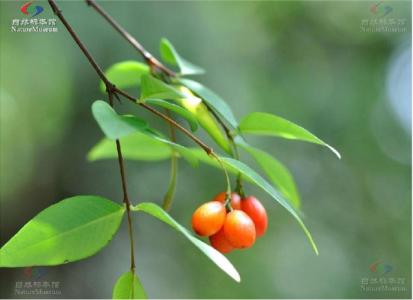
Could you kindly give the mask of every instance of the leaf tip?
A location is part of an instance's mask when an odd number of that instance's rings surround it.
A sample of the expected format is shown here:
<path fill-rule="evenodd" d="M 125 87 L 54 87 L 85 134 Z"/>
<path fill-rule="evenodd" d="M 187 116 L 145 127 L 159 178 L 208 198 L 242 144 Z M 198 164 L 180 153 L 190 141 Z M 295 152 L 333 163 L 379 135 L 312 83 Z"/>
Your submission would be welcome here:
<path fill-rule="evenodd" d="M 309 235 L 308 236 L 310 240 L 310 242 L 314 251 L 317 256 L 319 256 L 319 251 L 317 246 L 310 233 L 308 232 Z"/>
<path fill-rule="evenodd" d="M 328 144 L 325 144 L 327 148 L 328 147 L 338 158 L 339 159 L 341 159 L 342 158 L 340 153 L 333 147 Z"/>
<path fill-rule="evenodd" d="M 314 250 L 316 255 L 319 256 L 319 251 L 316 245 L 314 243 L 313 248 Z"/>

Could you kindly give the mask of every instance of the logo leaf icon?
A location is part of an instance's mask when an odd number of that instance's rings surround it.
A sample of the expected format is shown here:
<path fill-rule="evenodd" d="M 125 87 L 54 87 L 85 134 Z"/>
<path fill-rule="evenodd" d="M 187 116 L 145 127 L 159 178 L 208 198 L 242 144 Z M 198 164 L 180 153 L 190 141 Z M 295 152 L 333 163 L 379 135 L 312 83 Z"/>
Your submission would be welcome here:
<path fill-rule="evenodd" d="M 34 1 L 30 1 L 22 5 L 20 9 L 22 13 L 26 15 L 30 15 L 32 17 L 39 15 L 44 10 L 42 6 L 31 6 Z"/>

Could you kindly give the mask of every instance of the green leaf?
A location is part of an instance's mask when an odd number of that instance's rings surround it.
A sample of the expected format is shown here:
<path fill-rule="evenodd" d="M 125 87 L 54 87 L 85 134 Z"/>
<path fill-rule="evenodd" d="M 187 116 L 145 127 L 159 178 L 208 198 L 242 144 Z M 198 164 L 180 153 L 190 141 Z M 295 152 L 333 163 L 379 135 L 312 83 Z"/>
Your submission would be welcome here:
<path fill-rule="evenodd" d="M 193 156 L 190 149 L 186 147 L 179 144 L 173 142 L 162 137 L 154 135 L 151 135 L 153 138 L 169 146 L 175 150 L 176 151 L 193 166 L 197 166 L 198 162 L 197 158 Z"/>
<path fill-rule="evenodd" d="M 228 105 L 222 98 L 206 87 L 199 83 L 195 81 L 187 79 L 180 79 L 179 82 L 188 88 L 193 92 L 200 97 L 207 103 L 227 121 L 232 127 L 237 128 L 238 124 L 231 109 Z"/>
<path fill-rule="evenodd" d="M 243 148 L 251 155 L 252 155 L 258 164 L 266 174 L 272 183 L 279 188 L 281 192 L 290 202 L 294 208 L 299 209 L 301 204 L 300 198 L 297 189 L 295 182 L 291 174 L 287 168 L 280 162 L 269 154 L 259 149 L 253 147 L 244 142 L 236 143 Z"/>
<path fill-rule="evenodd" d="M 228 153 L 233 152 L 228 141 L 216 121 L 212 116 L 201 99 L 193 95 L 188 88 L 181 86 L 175 88 L 174 86 L 168 85 L 161 81 L 149 75 L 142 76 L 141 101 L 144 102 L 148 99 L 166 99 L 175 101 L 191 113 L 192 113 L 198 122 L 208 133 L 220 147 Z"/>
<path fill-rule="evenodd" d="M 117 114 L 109 104 L 100 100 L 96 100 L 92 105 L 92 112 L 94 117 L 102 130 L 106 136 L 110 139 L 114 140 L 130 134 L 138 130 L 143 130 L 147 127 L 147 123 L 143 120 L 136 118 L 138 117 L 127 115 L 121 116 Z"/>
<path fill-rule="evenodd" d="M 160 99 L 181 100 L 184 96 L 180 91 L 156 78 L 150 75 L 143 75 L 141 79 L 141 93 L 140 97 L 141 101 L 143 101 L 149 98 Z"/>
<path fill-rule="evenodd" d="M 116 85 L 116 87 L 121 89 L 133 87 L 138 87 L 140 84 L 142 75 L 151 73 L 147 65 L 137 61 L 124 61 L 115 64 L 111 66 L 108 70 L 106 70 L 105 74 L 109 81 Z M 102 92 L 106 91 L 105 85 L 102 80 L 100 83 L 100 88 Z"/>
<path fill-rule="evenodd" d="M 190 151 L 190 155 L 194 158 L 192 159 L 197 160 L 198 163 L 201 162 L 210 166 L 214 167 L 218 169 L 222 169 L 221 165 L 219 163 L 216 158 L 210 157 L 212 156 L 207 155 L 205 151 L 199 148 L 194 148 L 192 147 L 187 149 L 191 150 Z M 237 169 L 230 166 L 227 166 L 227 171 L 233 174 L 238 174 L 238 170 Z"/>
<path fill-rule="evenodd" d="M 269 195 L 286 209 L 297 221 L 305 233 L 316 254 L 318 255 L 318 250 L 316 245 L 310 233 L 298 214 L 288 201 L 284 199 L 282 195 L 255 171 L 245 164 L 237 160 L 231 158 L 225 157 L 221 157 L 221 158 L 225 165 L 236 169 L 252 182 L 269 194 Z"/>
<path fill-rule="evenodd" d="M 116 283 L 114 287 L 113 292 L 112 299 L 147 299 L 147 296 L 141 283 L 139 279 L 132 271 L 128 271 L 120 276 Z"/>
<path fill-rule="evenodd" d="M 162 38 L 160 44 L 160 51 L 162 59 L 166 62 L 172 65 L 178 66 L 180 70 L 180 75 L 189 75 L 202 74 L 206 72 L 203 69 L 189 62 L 181 57 L 177 52 L 172 44 L 166 38 Z"/>
<path fill-rule="evenodd" d="M 171 147 L 186 159 L 191 165 L 197 165 L 197 160 L 193 158 L 189 149 L 179 144 L 170 141 L 157 134 L 156 131 L 148 127 L 146 123 L 132 116 L 120 116 L 106 103 L 102 101 L 96 101 L 92 106 L 92 110 L 96 120 L 108 138 L 113 139 L 117 139 L 130 134 L 136 131 L 140 132 L 158 141 Z M 133 152 L 133 149 L 129 150 Z"/>
<path fill-rule="evenodd" d="M 168 159 L 172 153 L 171 147 L 163 142 L 157 140 L 151 136 L 148 135 L 141 132 L 137 132 L 121 138 L 120 142 L 122 146 L 122 154 L 125 159 L 133 160 L 152 161 L 156 161 Z M 88 154 L 88 160 L 93 161 L 104 159 L 117 159 L 117 155 L 116 144 L 111 140 L 104 138 L 91 149 Z"/>
<path fill-rule="evenodd" d="M 195 167 L 198 165 L 198 161 L 197 157 L 193 155 L 191 149 L 176 143 L 174 143 L 166 139 L 159 136 L 153 135 L 150 131 L 146 130 L 141 132 L 147 137 L 149 142 L 142 146 L 140 145 L 144 139 L 136 133 L 121 139 L 122 148 L 122 152 L 125 159 L 136 160 L 162 160 L 171 157 L 173 148 L 182 157 L 188 161 L 191 165 Z M 107 139 L 103 139 L 90 150 L 87 158 L 92 161 L 103 159 L 117 159 L 117 154 L 114 142 Z M 160 143 L 167 148 L 164 148 L 156 143 Z M 126 141 L 124 144 L 122 141 Z"/>
<path fill-rule="evenodd" d="M 243 118 L 239 126 L 240 133 L 247 133 L 260 135 L 275 136 L 290 139 L 300 140 L 317 144 L 322 145 L 328 148 L 339 158 L 341 157 L 338 151 L 314 135 L 304 128 L 278 116 L 272 114 L 259 112 L 253 112 Z"/>
<path fill-rule="evenodd" d="M 197 130 L 198 126 L 198 124 L 197 120 L 193 114 L 187 110 L 182 107 L 168 101 L 160 99 L 148 99 L 144 101 L 144 102 L 148 104 L 155 105 L 165 108 L 178 114 L 184 118 L 189 124 L 191 129 L 193 132 Z"/>
<path fill-rule="evenodd" d="M 194 93 L 186 87 L 181 85 L 178 88 L 185 97 L 181 101 L 179 104 L 195 115 L 198 122 L 201 126 L 216 143 L 225 151 L 229 154 L 232 154 L 232 149 L 228 140 L 222 129 L 219 125 L 217 121 L 201 98 L 197 97 Z"/>
<path fill-rule="evenodd" d="M 172 227 L 182 234 L 199 249 L 211 260 L 220 268 L 232 278 L 236 281 L 240 283 L 240 277 L 237 271 L 227 258 L 219 252 L 210 246 L 195 237 L 185 228 L 177 222 L 167 213 L 163 209 L 157 205 L 153 203 L 141 203 L 131 208 L 135 211 L 142 211 L 164 222 Z"/>
<path fill-rule="evenodd" d="M 43 210 L 25 225 L 0 249 L 0 267 L 45 266 L 58 265 L 83 259 L 93 255 L 107 245 L 119 228 L 125 210 L 123 206 L 101 197 L 95 196 L 75 196 L 61 201 Z"/>

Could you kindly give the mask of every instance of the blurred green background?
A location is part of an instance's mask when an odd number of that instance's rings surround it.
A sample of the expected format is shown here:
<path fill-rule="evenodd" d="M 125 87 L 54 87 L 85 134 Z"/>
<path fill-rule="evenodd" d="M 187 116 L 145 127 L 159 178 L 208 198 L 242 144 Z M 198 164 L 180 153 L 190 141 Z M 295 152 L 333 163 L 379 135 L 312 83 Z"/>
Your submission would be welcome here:
<path fill-rule="evenodd" d="M 207 73 L 198 79 L 227 100 L 238 119 L 252 111 L 263 111 L 277 114 L 303 126 L 339 150 L 343 157 L 340 161 L 326 149 L 310 144 L 271 138 L 249 138 L 250 142 L 272 153 L 288 166 L 296 180 L 302 200 L 305 220 L 318 244 L 320 255 L 315 255 L 300 228 L 285 210 L 271 201 L 267 195 L 252 186 L 247 186 L 247 193 L 255 194 L 266 205 L 270 220 L 268 233 L 247 251 L 236 251 L 227 255 L 242 275 L 241 285 L 233 282 L 186 240 L 164 224 L 146 215 L 134 216 L 137 263 L 137 272 L 150 298 L 411 298 L 411 2 L 388 1 L 393 11 L 384 18 L 404 21 L 401 32 L 362 32 L 362 20 L 378 18 L 369 11 L 373 1 L 289 2 L 161 2 L 104 1 L 100 4 L 158 57 L 159 38 L 168 37 L 184 57 L 206 69 Z M 0 8 L 1 175 L 1 245 L 38 212 L 60 199 L 77 194 L 97 194 L 121 201 L 121 190 L 116 161 L 86 162 L 85 154 L 103 136 L 91 115 L 90 106 L 93 100 L 105 97 L 99 92 L 97 76 L 59 22 L 58 33 L 16 33 L 9 31 L 12 20 L 26 17 L 19 11 L 22 1 L 1 1 Z M 129 262 L 126 222 L 107 248 L 94 257 L 67 265 L 49 268 L 38 277 L 22 269 L 1 269 L 1 297 L 17 297 L 108 298 L 118 276 L 127 270 Z M 63 13 L 104 69 L 117 61 L 141 58 L 107 23 L 81 1 L 60 2 Z M 188 228 L 192 210 L 226 187 L 221 172 L 206 165 L 194 170 L 182 160 L 179 171 L 177 195 L 171 214 Z M 127 162 L 128 183 L 133 202 L 152 201 L 160 203 L 168 183 L 169 161 L 155 163 Z M 61 295 L 16 295 L 16 281 L 58 281 Z M 360 287 L 366 278 L 405 279 L 401 291 L 365 292 Z M 392 271 L 384 275 L 370 271 L 369 266 L 378 259 L 392 266 Z M 158 129 L 166 130 L 164 123 L 133 107 L 135 113 L 149 119 Z M 41 18 L 54 18 L 46 2 L 35 1 L 45 9 Z M 191 142 L 179 134 L 179 140 L 192 146 Z M 245 154 L 243 160 L 255 166 Z M 132 108 L 123 103 L 119 110 Z"/>

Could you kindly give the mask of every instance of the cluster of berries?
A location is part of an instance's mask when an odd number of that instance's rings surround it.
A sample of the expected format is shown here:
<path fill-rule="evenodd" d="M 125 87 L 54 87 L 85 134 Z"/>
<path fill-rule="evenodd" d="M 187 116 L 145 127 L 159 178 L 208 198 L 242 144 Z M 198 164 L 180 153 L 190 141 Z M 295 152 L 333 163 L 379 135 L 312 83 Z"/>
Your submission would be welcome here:
<path fill-rule="evenodd" d="M 255 243 L 256 237 L 262 236 L 266 231 L 268 224 L 267 214 L 265 209 L 261 202 L 253 196 L 249 196 L 242 199 L 237 193 L 231 193 L 231 198 L 228 206 L 225 205 L 226 199 L 226 192 L 222 192 L 214 197 L 213 201 L 205 203 L 196 209 L 192 217 L 192 228 L 198 235 L 208 237 L 212 246 L 222 253 L 228 253 L 234 249 L 249 248 Z"/>

